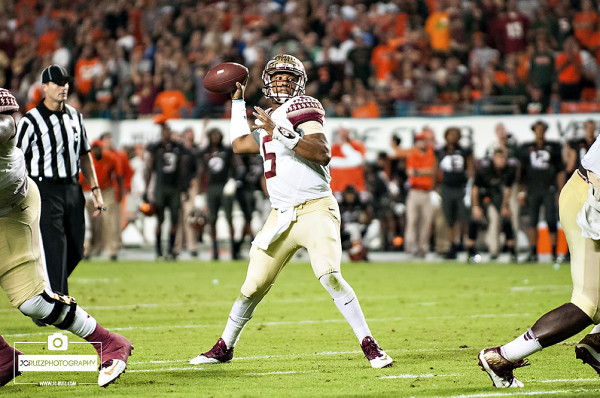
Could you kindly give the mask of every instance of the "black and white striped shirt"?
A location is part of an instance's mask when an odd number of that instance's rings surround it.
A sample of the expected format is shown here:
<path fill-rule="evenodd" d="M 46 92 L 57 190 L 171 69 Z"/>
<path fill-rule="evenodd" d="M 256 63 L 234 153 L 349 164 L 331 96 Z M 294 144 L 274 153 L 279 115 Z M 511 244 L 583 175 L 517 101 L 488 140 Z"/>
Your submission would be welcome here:
<path fill-rule="evenodd" d="M 40 177 L 49 179 L 78 177 L 79 171 L 79 156 L 90 152 L 91 148 L 84 126 L 81 113 L 71 106 L 65 104 L 62 111 L 50 111 L 42 101 L 37 107 L 32 109 L 21 118 L 17 127 L 17 146 L 24 152 L 26 164 L 30 177 L 35 178 Z"/>

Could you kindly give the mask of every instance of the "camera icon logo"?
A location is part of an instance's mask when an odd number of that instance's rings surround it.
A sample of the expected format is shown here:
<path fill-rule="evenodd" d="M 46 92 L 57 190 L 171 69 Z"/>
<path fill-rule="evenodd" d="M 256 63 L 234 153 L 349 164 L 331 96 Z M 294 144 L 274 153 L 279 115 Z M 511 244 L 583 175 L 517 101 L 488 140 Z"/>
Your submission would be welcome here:
<path fill-rule="evenodd" d="M 48 337 L 48 350 L 52 350 L 63 351 L 68 349 L 68 337 L 65 335 L 61 333 L 55 333 L 49 336 Z"/>

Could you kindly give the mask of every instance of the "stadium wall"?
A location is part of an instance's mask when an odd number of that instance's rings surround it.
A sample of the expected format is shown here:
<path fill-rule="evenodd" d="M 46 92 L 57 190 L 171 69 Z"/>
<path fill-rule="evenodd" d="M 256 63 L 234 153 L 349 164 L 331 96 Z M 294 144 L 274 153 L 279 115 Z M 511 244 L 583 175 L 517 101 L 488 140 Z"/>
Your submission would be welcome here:
<path fill-rule="evenodd" d="M 518 142 L 533 140 L 534 137 L 530 127 L 537 120 L 541 119 L 549 125 L 547 138 L 564 142 L 575 137 L 582 136 L 582 125 L 585 120 L 592 119 L 600 126 L 600 114 L 557 114 L 555 115 L 506 115 L 451 117 L 421 117 L 366 119 L 344 118 L 327 118 L 325 131 L 331 143 L 334 139 L 334 133 L 341 123 L 348 123 L 354 130 L 354 137 L 363 141 L 367 147 L 369 160 L 374 160 L 379 152 L 389 152 L 391 137 L 395 135 L 401 138 L 403 147 L 412 147 L 414 134 L 422 130 L 424 126 L 429 126 L 435 131 L 437 143 L 443 142 L 443 134 L 446 128 L 453 126 L 460 128 L 463 134 L 464 143 L 472 145 L 477 158 L 483 157 L 487 148 L 496 141 L 495 126 L 501 122 Z M 160 128 L 149 119 L 114 121 L 102 119 L 87 119 L 85 123 L 88 136 L 92 140 L 97 138 L 104 132 L 111 131 L 118 146 L 146 143 L 158 139 L 160 134 Z M 228 141 L 229 119 L 209 119 L 206 125 L 203 119 L 173 119 L 168 121 L 175 132 L 181 132 L 187 127 L 192 127 L 195 132 L 197 142 L 205 143 L 204 129 L 220 128 Z"/>

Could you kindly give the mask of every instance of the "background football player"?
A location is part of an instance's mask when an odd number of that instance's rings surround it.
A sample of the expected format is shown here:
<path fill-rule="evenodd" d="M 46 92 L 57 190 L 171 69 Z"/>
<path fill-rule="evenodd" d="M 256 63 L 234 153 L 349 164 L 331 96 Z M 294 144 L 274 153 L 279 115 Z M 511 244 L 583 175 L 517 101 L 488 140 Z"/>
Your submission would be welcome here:
<path fill-rule="evenodd" d="M 7 295 L 12 305 L 20 310 L 23 314 L 47 324 L 66 330 L 92 343 L 102 360 L 98 381 L 99 386 L 107 386 L 123 373 L 132 348 L 131 343 L 127 338 L 106 330 L 92 317 L 78 305 L 72 297 L 59 295 L 49 290 L 39 227 L 41 204 L 39 192 L 36 184 L 28 177 L 23 154 L 14 144 L 16 126 L 11 114 L 19 109 L 15 98 L 8 90 L 0 89 L 0 260 L 0 285 Z M 23 354 L 12 347 L 0 335 L 0 386 L 4 385 L 14 378 L 19 355 Z"/>
<path fill-rule="evenodd" d="M 247 124 L 243 85 L 238 83 L 233 98 L 230 136 L 235 153 L 260 154 L 264 161 L 264 173 L 272 210 L 261 231 L 257 234 L 250 251 L 250 260 L 246 279 L 241 289 L 241 294 L 234 303 L 222 336 L 211 350 L 192 359 L 191 364 L 230 362 L 235 345 L 243 328 L 251 318 L 257 305 L 270 289 L 279 273 L 300 247 L 305 247 L 309 254 L 313 271 L 355 333 L 368 360 L 373 368 L 389 367 L 393 361 L 378 345 L 371 334 L 354 291 L 341 275 L 340 211 L 329 185 L 330 178 L 328 165 L 331 155 L 329 145 L 323 131 L 323 107 L 317 99 L 305 95 L 306 73 L 301 62 L 291 55 L 278 55 L 268 62 L 263 72 L 264 95 L 273 101 L 273 107 L 266 111 L 255 106 L 255 122 L 252 134 Z"/>

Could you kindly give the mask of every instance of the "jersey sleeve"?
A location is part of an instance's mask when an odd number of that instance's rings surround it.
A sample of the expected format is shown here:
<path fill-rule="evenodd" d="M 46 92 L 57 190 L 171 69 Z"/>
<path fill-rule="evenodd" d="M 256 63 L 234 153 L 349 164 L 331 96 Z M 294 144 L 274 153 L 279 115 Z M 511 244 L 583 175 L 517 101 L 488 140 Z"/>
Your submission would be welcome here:
<path fill-rule="evenodd" d="M 27 154 L 30 149 L 30 145 L 31 139 L 33 132 L 33 126 L 27 117 L 22 117 L 19 121 L 17 128 L 17 142 L 16 146 L 20 148 L 24 154 Z"/>
<path fill-rule="evenodd" d="M 299 124 L 309 121 L 315 121 L 323 125 L 323 120 L 325 113 L 324 108 L 318 100 L 309 96 L 302 96 L 292 99 L 292 103 L 288 107 L 286 113 L 288 119 L 292 124 L 295 131 Z"/>
<path fill-rule="evenodd" d="M 83 118 L 81 113 L 77 111 L 76 117 L 78 118 L 80 126 L 81 126 L 81 140 L 80 155 L 86 154 L 90 152 L 91 152 L 91 145 L 87 136 L 87 133 L 85 127 L 83 123 Z"/>

